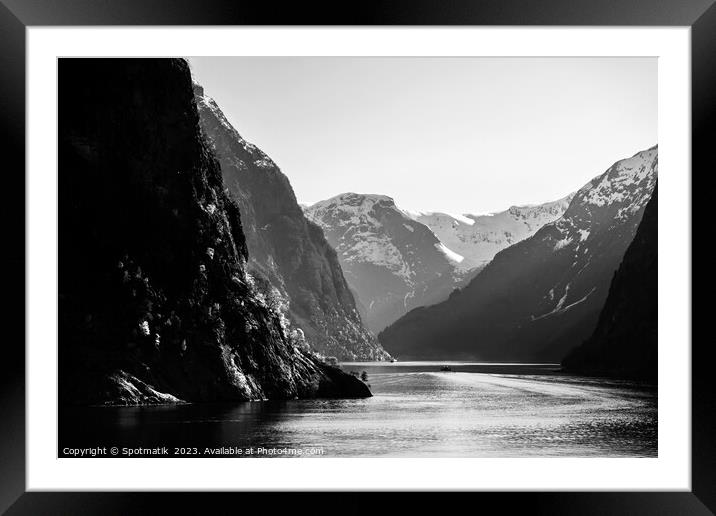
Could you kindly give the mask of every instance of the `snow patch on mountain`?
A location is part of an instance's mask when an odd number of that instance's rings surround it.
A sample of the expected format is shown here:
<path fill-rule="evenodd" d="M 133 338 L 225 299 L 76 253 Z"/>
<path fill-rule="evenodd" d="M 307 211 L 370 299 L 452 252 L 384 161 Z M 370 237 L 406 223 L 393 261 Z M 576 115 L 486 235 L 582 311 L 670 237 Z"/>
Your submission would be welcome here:
<path fill-rule="evenodd" d="M 475 219 L 464 215 L 448 213 L 447 215 L 453 218 L 457 221 L 461 223 L 466 225 L 471 226 L 475 224 Z"/>
<path fill-rule="evenodd" d="M 405 261 L 401 253 L 388 237 L 368 232 L 355 232 L 353 235 L 354 241 L 353 245 L 344 249 L 344 259 L 348 262 L 360 262 L 369 263 L 380 267 L 384 267 L 403 278 L 409 281 L 412 274 L 410 267 Z"/>
<path fill-rule="evenodd" d="M 461 263 L 464 259 L 464 257 L 447 248 L 442 242 L 436 243 L 436 247 L 443 253 L 451 260 L 457 263 Z"/>
<path fill-rule="evenodd" d="M 530 320 L 535 321 L 551 316 L 561 314 L 582 303 L 588 299 L 595 291 L 597 287 L 594 287 L 585 295 L 579 299 L 565 306 L 563 306 L 568 296 L 570 284 L 568 282 L 564 294 L 560 299 L 557 304 L 550 312 L 537 316 L 532 315 Z M 553 294 L 553 289 L 549 291 Z"/>
<path fill-rule="evenodd" d="M 562 239 L 557 241 L 554 245 L 554 250 L 556 251 L 562 249 L 567 246 L 573 241 L 570 237 L 566 237 Z"/>

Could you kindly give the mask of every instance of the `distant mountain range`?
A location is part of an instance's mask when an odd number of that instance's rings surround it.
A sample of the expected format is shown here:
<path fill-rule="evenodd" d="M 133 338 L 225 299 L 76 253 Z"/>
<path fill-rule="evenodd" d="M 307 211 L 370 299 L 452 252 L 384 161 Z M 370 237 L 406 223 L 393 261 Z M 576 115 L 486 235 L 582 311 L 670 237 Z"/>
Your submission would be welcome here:
<path fill-rule="evenodd" d="M 436 212 L 420 213 L 414 215 L 415 220 L 424 224 L 431 229 L 443 244 L 463 258 L 456 267 L 462 270 L 469 270 L 479 267 L 483 267 L 501 250 L 529 237 L 546 224 L 550 223 L 561 217 L 568 206 L 574 194 L 573 193 L 559 200 L 537 205 L 513 206 L 504 211 L 485 215 L 475 215 L 467 214 L 459 216 Z"/>
<path fill-rule="evenodd" d="M 389 358 L 374 336 L 364 327 L 353 296 L 345 280 L 335 251 L 327 242 L 321 229 L 305 217 L 288 179 L 268 156 L 255 146 L 245 141 L 228 121 L 215 101 L 207 96 L 201 86 L 195 84 L 194 89 L 202 129 L 208 138 L 219 160 L 224 183 L 230 195 L 239 205 L 249 256 L 249 270 L 257 284 L 273 297 L 299 340 L 306 342 L 312 349 L 328 356 L 334 356 L 341 360 L 380 360 Z"/>
<path fill-rule="evenodd" d="M 491 360 L 561 360 L 568 350 L 591 335 L 608 293 L 611 279 L 634 236 L 657 179 L 658 151 L 656 146 L 616 163 L 576 192 L 560 218 L 544 225 L 530 237 L 498 252 L 492 261 L 463 288 L 455 292 L 445 301 L 433 306 L 415 309 L 387 328 L 378 336 L 389 353 L 402 358 L 467 358 Z"/>

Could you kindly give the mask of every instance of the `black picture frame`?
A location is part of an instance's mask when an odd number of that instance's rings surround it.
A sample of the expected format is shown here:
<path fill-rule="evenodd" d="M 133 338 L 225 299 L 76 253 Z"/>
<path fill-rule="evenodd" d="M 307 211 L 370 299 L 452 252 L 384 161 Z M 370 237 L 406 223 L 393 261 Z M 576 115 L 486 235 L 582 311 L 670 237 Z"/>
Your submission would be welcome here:
<path fill-rule="evenodd" d="M 5 337 L 2 347 L 0 385 L 0 510 L 12 514 L 140 514 L 152 511 L 155 503 L 163 512 L 196 513 L 209 507 L 216 513 L 257 504 L 275 507 L 273 494 L 269 503 L 265 493 L 142 493 L 25 493 L 25 353 L 24 346 L 25 292 L 25 225 L 25 29 L 30 26 L 65 25 L 424 25 L 683 26 L 691 27 L 692 89 L 692 169 L 706 175 L 712 166 L 711 148 L 716 140 L 716 5 L 713 0 L 410 0 L 284 4 L 222 0 L 0 0 L 0 96 L 3 200 L 1 204 L 6 250 L 0 254 L 5 300 L 10 301 L 3 310 Z M 705 337 L 692 342 L 692 488 L 691 492 L 489 493 L 450 494 L 449 504 L 484 509 L 494 507 L 507 514 L 517 509 L 548 514 L 716 514 L 716 436 L 714 383 L 711 371 L 712 343 Z M 321 495 L 321 503 L 305 500 L 310 493 L 288 493 L 281 501 L 293 511 L 369 513 L 383 501 L 370 492 Z M 419 506 L 423 511 L 435 504 L 443 508 L 447 500 L 437 502 L 420 493 L 403 496 L 401 513 Z M 672 345 L 689 346 L 688 341 Z"/>

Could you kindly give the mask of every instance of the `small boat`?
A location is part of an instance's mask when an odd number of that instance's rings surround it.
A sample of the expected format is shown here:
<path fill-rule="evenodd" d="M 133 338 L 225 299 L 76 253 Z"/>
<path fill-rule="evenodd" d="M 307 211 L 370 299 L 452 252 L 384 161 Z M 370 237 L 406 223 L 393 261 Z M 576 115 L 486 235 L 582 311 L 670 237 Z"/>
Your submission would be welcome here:
<path fill-rule="evenodd" d="M 453 370 L 448 366 L 446 365 L 441 367 L 440 371 L 450 372 Z"/>

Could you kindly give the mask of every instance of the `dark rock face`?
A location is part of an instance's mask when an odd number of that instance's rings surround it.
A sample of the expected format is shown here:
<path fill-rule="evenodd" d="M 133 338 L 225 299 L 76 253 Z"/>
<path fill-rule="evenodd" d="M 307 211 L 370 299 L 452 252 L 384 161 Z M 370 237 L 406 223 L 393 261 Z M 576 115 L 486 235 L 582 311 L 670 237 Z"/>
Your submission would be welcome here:
<path fill-rule="evenodd" d="M 612 280 L 607 299 L 593 334 L 580 346 L 572 350 L 562 363 L 565 370 L 581 373 L 657 380 L 658 280 L 658 212 L 657 189 L 647 205 L 643 217 L 636 234 Z"/>
<path fill-rule="evenodd" d="M 366 384 L 325 364 L 302 349 L 285 331 L 280 314 L 255 286 L 246 271 L 247 253 L 238 206 L 225 193 L 219 165 L 201 133 L 188 64 L 176 59 L 61 59 L 59 65 L 59 315 L 60 397 L 65 402 L 90 403 L 142 403 L 308 397 L 370 397 Z"/>
<path fill-rule="evenodd" d="M 607 296 L 611 279 L 633 238 L 656 181 L 658 165 L 657 147 L 653 147 L 616 163 L 577 192 L 561 218 L 542 227 L 531 237 L 503 250 L 463 289 L 453 292 L 447 301 L 430 307 L 413 310 L 381 333 L 378 337 L 388 352 L 403 359 L 434 358 L 560 361 L 568 351 L 592 334 Z"/>
<path fill-rule="evenodd" d="M 213 99 L 205 95 L 202 87 L 195 84 L 194 89 L 202 128 L 211 143 L 220 162 L 224 182 L 231 196 L 239 204 L 249 255 L 250 273 L 269 287 L 280 300 L 288 322 L 299 339 L 303 336 L 311 348 L 323 354 L 337 357 L 341 360 L 380 360 L 389 358 L 374 336 L 365 329 L 335 252 L 327 243 L 322 230 L 304 216 L 288 179 L 268 156 L 255 146 L 245 141 L 228 121 Z"/>

